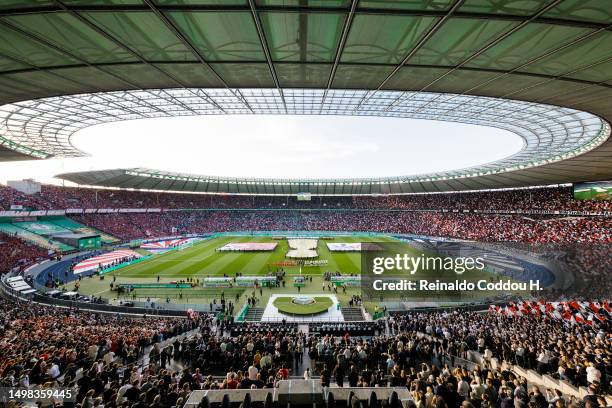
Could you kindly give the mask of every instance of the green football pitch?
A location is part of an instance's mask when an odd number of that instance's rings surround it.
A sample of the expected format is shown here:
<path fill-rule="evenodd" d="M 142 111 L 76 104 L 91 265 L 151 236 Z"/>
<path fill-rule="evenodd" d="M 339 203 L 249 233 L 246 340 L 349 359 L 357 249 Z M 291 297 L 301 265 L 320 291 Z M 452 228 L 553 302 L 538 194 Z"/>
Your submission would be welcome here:
<path fill-rule="evenodd" d="M 137 283 L 156 283 L 158 279 L 161 284 L 190 278 L 202 280 L 207 277 L 235 276 L 239 273 L 245 276 L 265 275 L 280 269 L 270 264 L 286 261 L 285 255 L 289 248 L 286 239 L 277 240 L 266 236 L 222 236 L 201 241 L 188 248 L 170 251 L 163 254 L 154 255 L 149 259 L 117 270 L 104 276 L 104 281 L 96 277 L 86 278 L 81 282 L 79 293 L 100 296 L 116 301 L 123 300 L 145 300 L 170 301 L 174 303 L 202 303 L 207 304 L 214 299 L 219 300 L 221 292 L 239 304 L 245 301 L 247 296 L 253 295 L 253 288 L 207 288 L 199 287 L 182 290 L 149 288 L 136 289 L 130 296 L 124 295 L 118 297 L 117 291 L 110 291 L 110 283 L 118 284 Z M 280 293 L 297 294 L 297 289 L 293 285 L 292 275 L 304 274 L 309 277 L 306 286 L 300 289 L 301 294 L 316 293 L 323 293 L 323 273 L 327 271 L 345 274 L 360 273 L 361 265 L 361 254 L 356 252 L 342 253 L 329 251 L 326 244 L 333 242 L 349 243 L 356 242 L 399 242 L 393 238 L 385 236 L 364 236 L 348 235 L 318 240 L 318 260 L 328 260 L 327 265 L 312 267 L 282 267 L 287 276 L 285 287 L 266 289 L 256 295 L 263 303 L 272 294 Z M 245 243 L 248 242 L 274 242 L 278 244 L 274 251 L 266 252 L 218 252 L 217 249 L 229 243 Z M 340 301 L 348 301 L 352 295 L 360 293 L 360 287 L 348 289 L 337 294 Z"/>
<path fill-rule="evenodd" d="M 257 236 L 225 236 L 202 241 L 187 249 L 172 251 L 165 254 L 155 256 L 149 260 L 118 270 L 118 276 L 128 278 L 154 277 L 158 276 L 175 280 L 190 277 L 200 278 L 227 275 L 232 277 L 239 273 L 249 276 L 256 275 L 264 275 L 272 271 L 268 264 L 284 261 L 288 248 L 287 239 L 275 240 L 271 237 Z M 379 242 L 396 241 L 388 237 L 375 237 L 343 236 L 318 241 L 318 259 L 329 261 L 326 266 L 302 268 L 304 273 L 319 274 L 324 271 L 339 271 L 343 273 L 360 273 L 360 253 L 332 253 L 327 249 L 326 242 L 367 242 L 374 241 Z M 250 242 L 274 242 L 278 244 L 274 251 L 266 252 L 216 252 L 217 249 L 229 243 L 247 243 Z M 299 273 L 298 268 L 286 268 L 288 273 Z"/>
<path fill-rule="evenodd" d="M 286 239 L 276 239 L 266 236 L 248 235 L 250 236 L 219 236 L 201 241 L 187 248 L 154 255 L 144 261 L 118 269 L 105 275 L 103 281 L 96 276 L 83 279 L 80 283 L 79 293 L 104 297 L 115 303 L 122 301 L 153 301 L 158 303 L 203 304 L 220 301 L 221 294 L 234 302 L 238 309 L 245 303 L 248 297 L 256 296 L 259 305 L 264 306 L 272 294 L 303 295 L 313 295 L 330 293 L 331 284 L 323 279 L 324 272 L 347 274 L 361 274 L 361 254 L 357 252 L 330 252 L 325 244 L 333 242 L 341 243 L 366 242 L 397 242 L 406 252 L 418 255 L 420 251 L 391 237 L 372 235 L 356 235 L 336 236 L 330 239 L 318 239 L 318 260 L 328 260 L 327 264 L 323 266 L 301 268 L 297 266 L 282 267 L 286 275 L 284 286 L 255 290 L 249 287 L 211 288 L 198 285 L 188 288 L 178 288 L 174 287 L 158 288 L 149 287 L 137 288 L 129 294 L 119 295 L 117 291 L 111 291 L 110 284 L 136 284 L 167 283 L 190 279 L 197 280 L 200 284 L 205 277 L 226 277 L 234 278 L 238 272 L 244 276 L 260 276 L 278 272 L 280 267 L 272 265 L 286 260 L 285 255 L 289 249 Z M 218 252 L 217 249 L 229 243 L 249 243 L 275 242 L 278 244 L 274 251 L 264 252 Z M 341 304 L 346 305 L 353 295 L 361 295 L 361 287 L 348 287 L 334 292 Z M 307 275 L 305 286 L 298 288 L 294 287 L 293 276 L 300 274 Z M 473 278 L 486 277 L 491 279 L 492 275 L 485 271 L 478 272 L 470 271 L 469 275 Z M 373 301 L 365 303 L 368 310 L 373 310 L 378 302 Z M 430 299 L 430 294 L 413 295 Z"/>

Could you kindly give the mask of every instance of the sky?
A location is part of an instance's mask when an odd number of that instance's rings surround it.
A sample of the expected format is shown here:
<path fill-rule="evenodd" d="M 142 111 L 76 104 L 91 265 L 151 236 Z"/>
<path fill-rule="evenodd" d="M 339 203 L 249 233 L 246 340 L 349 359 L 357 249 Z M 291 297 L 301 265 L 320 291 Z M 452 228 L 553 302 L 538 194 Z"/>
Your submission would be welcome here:
<path fill-rule="evenodd" d="M 274 178 L 360 178 L 411 175 L 456 169 L 482 164 L 514 154 L 522 148 L 522 139 L 511 132 L 489 127 L 448 122 L 395 118 L 342 116 L 230 115 L 143 119 L 102 124 L 86 128 L 73 135 L 72 143 L 90 156 L 80 158 L 0 163 L 0 182 L 30 178 L 46 183 L 61 184 L 61 180 L 52 178 L 57 173 L 118 168 L 142 167 L 202 175 Z"/>

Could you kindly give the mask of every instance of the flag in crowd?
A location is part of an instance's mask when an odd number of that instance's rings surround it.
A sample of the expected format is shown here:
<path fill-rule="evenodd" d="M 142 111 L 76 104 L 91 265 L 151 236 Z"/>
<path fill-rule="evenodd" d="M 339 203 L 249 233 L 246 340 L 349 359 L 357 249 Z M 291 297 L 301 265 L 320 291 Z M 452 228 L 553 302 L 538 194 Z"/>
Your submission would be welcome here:
<path fill-rule="evenodd" d="M 509 302 L 506 306 L 494 305 L 490 305 L 489 311 L 509 316 L 533 315 L 547 317 L 558 320 L 565 320 L 573 324 L 586 324 L 590 325 L 610 319 L 611 308 L 609 301 L 595 302 L 579 301 L 575 300 L 559 302 L 546 302 L 542 300 L 540 301 L 531 301 Z"/>

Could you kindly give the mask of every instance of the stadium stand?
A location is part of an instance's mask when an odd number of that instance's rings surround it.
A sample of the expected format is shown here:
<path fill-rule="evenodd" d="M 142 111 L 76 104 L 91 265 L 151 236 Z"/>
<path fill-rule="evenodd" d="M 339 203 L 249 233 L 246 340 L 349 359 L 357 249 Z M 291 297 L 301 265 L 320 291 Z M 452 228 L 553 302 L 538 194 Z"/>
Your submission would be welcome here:
<path fill-rule="evenodd" d="M 36 245 L 55 251 L 72 251 L 76 249 L 75 247 L 59 241 L 57 236 L 75 234 L 96 235 L 100 235 L 103 243 L 113 243 L 118 242 L 117 238 L 81 224 L 73 220 L 63 217 L 42 218 L 38 217 L 32 218 L 36 221 L 15 221 L 13 218 L 5 217 L 6 222 L 0 222 L 0 232 L 21 238 Z"/>
<path fill-rule="evenodd" d="M 125 240 L 143 237 L 167 236 L 177 232 L 182 234 L 249 230 L 266 231 L 310 230 L 315 231 L 365 231 L 395 233 L 406 233 L 488 241 L 515 241 L 531 243 L 570 242 L 588 242 L 608 243 L 612 241 L 611 229 L 612 225 L 609 218 L 584 217 L 527 217 L 516 215 L 504 215 L 416 212 L 370 211 L 363 212 L 345 211 L 310 211 L 306 213 L 295 211 L 254 211 L 196 211 L 164 212 L 153 217 L 146 214 L 90 214 L 74 217 L 78 222 L 89 225 Z"/>
<path fill-rule="evenodd" d="M 127 390 L 136 384 L 160 387 L 151 393 L 158 401 L 161 397 L 164 381 L 166 385 L 160 406 L 174 406 L 181 394 L 185 396 L 187 392 L 178 388 L 179 384 L 167 380 L 170 373 L 150 363 L 145 371 L 140 369 L 143 356 L 148 355 L 148 361 L 154 361 L 161 352 L 160 346 L 165 340 L 172 339 L 197 327 L 198 321 L 185 319 L 133 318 L 98 314 L 31 304 L 25 305 L 17 301 L 0 299 L 2 330 L 0 334 L 0 379 L 3 386 L 24 386 L 49 383 L 79 388 L 76 399 L 81 407 L 94 406 L 94 400 L 99 399 L 106 406 L 121 406 L 124 399 L 132 406 L 142 397 L 139 389 Z"/>
<path fill-rule="evenodd" d="M 610 373 L 610 336 L 605 332 L 607 324 L 573 325 L 535 315 L 505 315 L 497 313 L 455 312 L 415 313 L 391 316 L 387 335 L 375 335 L 386 329 L 383 321 L 373 324 L 316 325 L 310 335 L 297 331 L 295 325 L 251 324 L 236 328 L 205 315 L 193 320 L 114 317 L 37 305 L 22 306 L 18 301 L 0 300 L 3 311 L 2 319 L 0 379 L 4 385 L 52 383 L 79 387 L 77 400 L 82 406 L 181 407 L 193 390 L 273 389 L 294 372 L 304 371 L 303 378 L 320 377 L 321 384 L 337 392 L 339 387 L 405 387 L 416 406 L 428 407 L 515 406 L 561 406 L 603 406 L 607 403 L 603 397 Z M 533 369 L 540 376 L 547 375 L 572 387 L 585 387 L 582 398 L 544 387 L 515 374 L 514 365 L 527 372 Z M 483 355 L 484 362 L 481 366 L 466 359 L 471 352 Z M 536 329 L 546 335 L 534 337 L 527 334 Z"/>
<path fill-rule="evenodd" d="M 29 243 L 15 236 L 9 235 L 5 233 L 0 233 L 0 271 L 5 272 L 16 270 L 20 271 L 26 268 L 30 265 L 40 260 L 47 259 L 48 257 L 48 252 L 40 247 Z"/>
<path fill-rule="evenodd" d="M 99 231 L 76 222 L 74 220 L 64 217 L 56 217 L 49 221 L 58 226 L 67 230 L 72 233 L 89 234 L 101 234 L 101 238 L 102 242 L 107 243 L 113 243 L 118 242 L 118 239 L 110 235 L 104 234 Z"/>
<path fill-rule="evenodd" d="M 572 187 L 552 187 L 497 191 L 395 196 L 381 196 L 313 197 L 312 201 L 300 201 L 294 196 L 279 197 L 271 196 L 240 196 L 163 193 L 83 188 L 42 185 L 41 192 L 33 195 L 27 195 L 5 186 L 0 186 L 1 208 L 7 210 L 12 205 L 21 205 L 31 209 L 110 208 L 216 209 L 283 209 L 287 208 L 322 209 L 398 209 L 425 210 L 474 210 L 519 211 L 573 211 L 609 213 L 612 209 L 611 201 L 599 200 L 573 200 Z"/>
<path fill-rule="evenodd" d="M 0 193 L 7 199 L 2 201 L 7 210 L 12 204 L 28 206 L 33 209 L 104 208 L 216 209 L 254 209 L 270 211 L 277 209 L 317 209 L 322 211 L 304 213 L 251 211 L 238 214 L 229 211 L 185 211 L 177 212 L 165 211 L 155 217 L 140 213 L 100 214 L 75 215 L 74 220 L 107 233 L 103 240 L 112 243 L 114 235 L 124 240 L 145 237 L 166 236 L 175 233 L 203 233 L 244 229 L 263 230 L 340 230 L 422 234 L 488 241 L 514 241 L 534 243 L 563 242 L 610 242 L 610 218 L 598 218 L 610 213 L 612 205 L 611 201 L 573 200 L 570 187 L 563 187 L 469 193 L 374 197 L 332 197 L 318 198 L 312 201 L 298 201 L 293 197 L 235 196 L 193 195 L 59 187 L 43 185 L 41 193 L 29 197 L 8 187 L 0 187 Z M 7 233 L 16 233 L 43 246 L 50 244 L 22 229 L 2 224 Z M 67 218 L 58 225 L 75 231 L 93 231 Z M 365 210 L 357 213 L 351 210 Z"/>
<path fill-rule="evenodd" d="M 53 384 L 78 388 L 77 403 L 82 407 L 164 407 L 205 406 L 207 402 L 243 403 L 244 395 L 232 390 L 252 390 L 253 405 L 262 405 L 268 390 L 277 389 L 275 404 L 280 404 L 284 381 L 303 378 L 329 390 L 325 398 L 354 406 L 391 406 L 388 397 L 401 395 L 404 406 L 431 407 L 606 407 L 611 373 L 609 310 L 601 308 L 601 320 L 570 321 L 541 315 L 507 313 L 507 309 L 482 312 L 453 309 L 394 314 L 374 322 L 364 322 L 360 308 L 342 310 L 347 317 L 345 323 L 312 323 L 305 327 L 291 323 L 258 323 L 255 315 L 242 324 L 218 320 L 210 315 L 187 318 L 133 318 L 38 305 L 3 298 L 0 379 L 4 385 Z M 200 206 L 190 198 L 209 200 L 208 210 L 73 215 L 54 222 L 56 228 L 97 230 L 124 240 L 167 235 L 248 230 L 368 231 L 442 236 L 508 243 L 538 251 L 534 244 L 598 244 L 576 255 L 575 263 L 592 283 L 606 274 L 610 259 L 603 263 L 594 260 L 606 256 L 605 248 L 612 240 L 610 219 L 605 216 L 531 215 L 446 212 L 450 209 L 502 208 L 506 199 L 523 210 L 609 211 L 609 204 L 572 206 L 573 201 L 561 199 L 568 189 L 541 189 L 527 198 L 528 191 L 464 194 L 454 202 L 447 195 L 332 199 L 307 204 L 309 210 L 291 199 L 240 197 L 235 198 L 194 196 L 174 198 L 167 194 L 137 193 L 141 205 Z M 86 189 L 45 188 L 40 196 L 26 200 L 2 187 L 3 195 L 36 208 L 63 209 L 76 205 L 108 207 L 125 205 L 133 200 L 132 192 L 94 194 Z M 50 256 L 46 250 L 25 242 L 32 230 L 31 224 L 5 223 L 11 231 L 0 240 L 14 250 L 0 251 L 3 270 L 20 269 Z M 50 275 L 39 275 L 37 283 L 57 288 L 55 278 L 78 279 L 70 270 L 81 257 L 57 263 Z M 603 282 L 589 296 L 601 295 L 601 305 L 610 292 L 610 284 Z M 544 194 L 552 192 L 556 203 L 551 207 Z M 382 394 L 377 402 L 369 401 L 374 390 Z M 20 339 L 14 347 L 5 347 L 14 338 Z M 249 312 L 259 314 L 263 309 L 253 308 Z M 542 336 L 528 336 L 537 330 Z"/>
<path fill-rule="evenodd" d="M 0 232 L 10 236 L 17 237 L 35 245 L 52 250 L 58 249 L 56 245 L 54 245 L 53 241 L 48 239 L 27 229 L 19 227 L 19 226 L 12 223 L 0 223 Z"/>

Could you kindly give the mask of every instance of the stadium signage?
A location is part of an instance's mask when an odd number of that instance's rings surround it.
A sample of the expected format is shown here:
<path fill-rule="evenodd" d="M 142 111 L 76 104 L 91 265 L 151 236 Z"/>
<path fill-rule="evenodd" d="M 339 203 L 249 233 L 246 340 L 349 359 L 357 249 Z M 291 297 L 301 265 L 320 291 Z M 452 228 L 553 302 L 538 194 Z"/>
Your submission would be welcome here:
<path fill-rule="evenodd" d="M 270 266 L 275 267 L 288 267 L 297 266 L 298 262 L 294 260 L 284 260 L 286 261 L 273 262 L 269 264 Z"/>
<path fill-rule="evenodd" d="M 328 264 L 328 260 L 326 259 L 321 259 L 319 260 L 305 260 L 303 266 L 306 267 L 317 267 L 324 266 Z"/>

